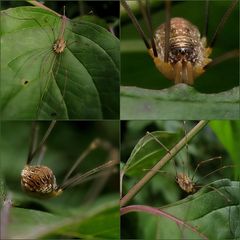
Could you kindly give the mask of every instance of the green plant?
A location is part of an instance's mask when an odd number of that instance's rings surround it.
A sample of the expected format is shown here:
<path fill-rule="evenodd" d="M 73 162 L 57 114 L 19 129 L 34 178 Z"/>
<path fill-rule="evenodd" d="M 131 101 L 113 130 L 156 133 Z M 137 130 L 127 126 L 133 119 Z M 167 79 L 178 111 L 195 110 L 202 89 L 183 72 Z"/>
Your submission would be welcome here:
<path fill-rule="evenodd" d="M 91 22 L 83 20 L 75 22 L 69 19 L 62 20 L 61 15 L 50 9 L 45 9 L 41 7 L 19 7 L 1 11 L 1 33 L 2 45 L 1 64 L 2 68 L 1 75 L 1 108 L 2 118 L 7 119 L 79 119 L 83 118 L 86 119 L 109 118 L 114 119 L 118 117 L 119 99 L 118 95 L 119 71 L 119 41 L 114 35 L 102 27 Z M 62 30 L 66 43 L 66 47 L 61 54 L 53 51 L 53 46 L 56 40 L 60 35 Z"/>
<path fill-rule="evenodd" d="M 123 135 L 124 137 L 122 148 L 127 145 L 132 137 L 137 138 L 136 133 L 140 134 L 149 129 L 154 130 L 158 129 L 166 131 L 158 131 L 152 132 L 154 138 L 148 134 L 137 143 L 128 159 L 125 157 L 122 164 L 122 186 L 123 192 L 121 202 L 122 226 L 123 238 L 180 239 L 190 239 L 194 238 L 207 239 L 238 238 L 240 234 L 237 227 L 239 207 L 240 185 L 238 177 L 234 178 L 234 172 L 239 172 L 239 164 L 235 163 L 227 151 L 212 132 L 209 127 L 204 127 L 208 122 L 202 121 L 196 125 L 187 121 L 187 126 L 192 128 L 186 136 L 182 130 L 183 126 L 177 122 L 171 121 L 143 121 L 137 125 L 135 121 L 128 121 L 126 130 Z M 200 190 L 197 193 L 187 196 L 180 188 L 177 184 L 175 178 L 178 173 L 183 173 L 189 176 L 197 175 L 193 178 L 197 181 Z M 217 156 L 221 156 L 222 160 L 218 159 L 206 162 L 198 167 L 195 175 L 194 171 L 201 161 Z M 227 121 L 214 121 L 210 124 L 222 126 L 227 123 Z M 239 125 L 239 122 L 228 122 L 232 125 Z M 232 145 L 233 149 L 237 152 L 238 148 Z M 233 129 L 229 129 L 229 136 Z M 188 150 L 181 149 L 188 146 Z M 161 144 L 156 141 L 157 138 Z M 179 150 L 179 154 L 175 155 Z M 189 141 L 188 145 L 185 144 Z"/>

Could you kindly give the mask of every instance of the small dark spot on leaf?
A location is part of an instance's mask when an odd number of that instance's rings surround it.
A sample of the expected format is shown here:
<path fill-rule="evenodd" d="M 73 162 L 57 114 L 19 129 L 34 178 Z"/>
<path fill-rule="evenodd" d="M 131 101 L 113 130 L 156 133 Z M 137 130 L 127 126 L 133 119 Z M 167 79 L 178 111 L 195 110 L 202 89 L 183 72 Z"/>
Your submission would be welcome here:
<path fill-rule="evenodd" d="M 26 80 L 25 82 L 24 80 L 24 85 L 26 85 L 30 82 Z"/>

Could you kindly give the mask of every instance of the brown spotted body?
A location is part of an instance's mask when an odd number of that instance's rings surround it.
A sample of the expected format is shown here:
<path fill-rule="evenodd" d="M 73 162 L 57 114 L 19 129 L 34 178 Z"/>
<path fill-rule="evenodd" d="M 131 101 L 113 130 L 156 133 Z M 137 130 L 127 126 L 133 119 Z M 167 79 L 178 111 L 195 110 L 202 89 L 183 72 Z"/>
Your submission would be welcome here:
<path fill-rule="evenodd" d="M 195 193 L 197 191 L 195 183 L 186 175 L 182 173 L 179 173 L 178 175 L 177 173 L 176 180 L 181 189 L 187 193 Z"/>
<path fill-rule="evenodd" d="M 156 31 L 154 37 L 158 54 L 157 58 L 153 56 L 152 50 L 150 50 L 150 54 L 153 58 L 156 66 L 168 79 L 173 80 L 175 84 L 182 83 L 186 83 L 192 85 L 195 78 L 202 74 L 206 65 L 212 61 L 208 57 L 211 52 L 211 48 L 206 48 L 206 39 L 201 37 L 198 28 L 192 24 L 188 21 L 182 18 L 172 18 L 170 22 L 170 26 L 169 51 L 168 58 L 166 62 L 164 62 L 165 50 L 165 24 L 161 24 Z"/>
<path fill-rule="evenodd" d="M 24 191 L 31 195 L 33 195 L 44 198 L 47 198 L 59 195 L 62 191 L 62 190 L 58 188 L 56 181 L 56 179 L 51 169 L 46 166 L 42 166 L 42 165 L 38 166 L 34 166 L 26 165 L 22 171 L 21 174 L 21 185 Z"/>
<path fill-rule="evenodd" d="M 64 39 L 64 35 L 67 19 L 65 15 L 65 13 L 62 17 L 61 26 L 60 32 L 58 38 L 55 42 L 53 46 L 53 49 L 55 53 L 59 54 L 63 52 L 66 47 L 66 41 Z"/>
<path fill-rule="evenodd" d="M 53 46 L 54 53 L 55 52 L 58 54 L 63 52 L 66 46 L 66 40 L 65 42 L 63 38 L 58 38 L 60 39 L 57 39 Z"/>

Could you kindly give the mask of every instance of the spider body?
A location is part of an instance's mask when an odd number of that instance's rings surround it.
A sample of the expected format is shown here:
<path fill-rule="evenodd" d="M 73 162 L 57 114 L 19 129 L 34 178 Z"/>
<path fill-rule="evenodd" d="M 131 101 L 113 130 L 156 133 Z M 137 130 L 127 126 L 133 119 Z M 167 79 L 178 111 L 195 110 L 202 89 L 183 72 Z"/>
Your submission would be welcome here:
<path fill-rule="evenodd" d="M 164 61 L 165 51 L 165 24 L 161 24 L 157 29 L 155 33 L 154 38 L 158 55 L 157 57 L 154 56 L 150 48 L 150 53 L 158 70 L 169 79 L 174 81 L 176 83 L 186 83 L 192 86 L 194 79 L 204 73 L 204 67 L 213 60 L 208 57 L 211 53 L 211 48 L 206 48 L 206 38 L 201 38 L 200 33 L 197 27 L 188 21 L 183 18 L 172 18 L 170 22 L 169 51 L 168 58 L 166 62 Z"/>
<path fill-rule="evenodd" d="M 63 52 L 66 47 L 66 40 L 65 42 L 64 38 L 60 38 L 56 40 L 53 46 L 53 49 L 55 53 L 59 54 Z"/>
<path fill-rule="evenodd" d="M 62 183 L 58 185 L 56 181 L 56 178 L 53 172 L 49 167 L 39 164 L 43 158 L 46 150 L 45 143 L 49 136 L 56 123 L 56 119 L 50 123 L 50 124 L 43 137 L 39 144 L 37 144 L 38 140 L 36 123 L 33 123 L 31 138 L 28 156 L 27 161 L 25 166 L 21 172 L 21 185 L 23 190 L 28 194 L 34 197 L 41 198 L 45 199 L 58 196 L 66 189 L 77 185 L 94 177 L 93 175 L 98 176 L 102 171 L 107 169 L 115 165 L 118 161 L 111 159 L 117 157 L 117 151 L 112 146 L 109 142 L 102 140 L 98 139 L 94 139 L 90 144 L 86 150 L 82 153 L 67 173 Z M 100 147 L 109 153 L 109 157 L 111 160 L 105 163 L 82 174 L 76 174 L 75 176 L 71 176 L 74 170 L 78 167 L 79 163 L 94 150 L 99 147 Z M 39 157 L 37 165 L 33 165 L 32 162 L 37 155 Z"/>
<path fill-rule="evenodd" d="M 186 175 L 182 173 L 178 173 L 176 177 L 176 181 L 182 190 L 189 194 L 195 193 L 197 190 L 197 188 L 195 182 L 192 181 L 189 176 Z"/>
<path fill-rule="evenodd" d="M 173 15 L 175 15 L 177 10 L 181 13 L 184 9 L 179 8 L 178 4 L 174 5 L 176 1 L 165 1 L 165 17 L 166 21 L 158 27 L 155 33 L 153 31 L 155 24 L 158 24 L 158 18 L 155 19 L 155 15 L 151 15 L 150 4 L 146 1 L 139 1 L 139 8 L 142 14 L 147 30 L 143 29 L 140 23 L 134 14 L 127 0 L 121 0 L 121 4 L 129 16 L 143 41 L 156 67 L 162 74 L 166 78 L 172 81 L 176 84 L 184 83 L 189 85 L 193 85 L 197 77 L 201 76 L 203 73 L 211 67 L 230 59 L 239 57 L 239 51 L 236 49 L 232 50 L 232 47 L 223 54 L 211 59 L 210 56 L 215 43 L 219 36 L 219 34 L 224 28 L 226 23 L 238 4 L 238 0 L 232 0 L 230 4 L 226 4 L 228 7 L 220 19 L 217 11 L 216 16 L 211 14 L 211 18 L 219 18 L 218 23 L 214 29 L 211 38 L 209 35 L 209 24 L 210 16 L 209 12 L 210 6 L 219 7 L 217 1 L 205 1 L 204 11 L 205 16 L 201 24 L 201 19 L 195 14 L 188 14 L 189 11 L 184 12 L 183 16 L 188 18 L 199 24 L 203 29 L 201 34 L 197 27 L 187 20 L 183 18 L 177 17 L 171 18 L 171 5 L 173 5 Z M 202 5 L 202 1 L 198 4 L 194 3 L 191 7 L 189 0 L 185 2 L 193 9 L 191 12 L 198 11 Z M 232 42 L 232 37 L 229 35 L 227 42 Z M 227 50 L 226 44 L 223 44 L 222 48 Z M 149 75 L 148 77 L 148 83 L 150 80 Z"/>
<path fill-rule="evenodd" d="M 63 52 L 66 47 L 66 41 L 64 39 L 64 35 L 66 24 L 67 19 L 65 15 L 65 7 L 64 9 L 64 15 L 62 17 L 61 27 L 59 36 L 57 40 L 55 42 L 53 46 L 53 48 L 54 52 L 58 54 Z"/>
<path fill-rule="evenodd" d="M 56 182 L 56 179 L 51 169 L 46 166 L 42 165 L 33 166 L 27 165 L 26 165 L 22 171 L 21 174 L 21 185 L 23 190 L 27 193 L 31 195 L 43 198 L 48 198 L 56 196 L 58 196 L 62 191 L 58 186 Z"/>

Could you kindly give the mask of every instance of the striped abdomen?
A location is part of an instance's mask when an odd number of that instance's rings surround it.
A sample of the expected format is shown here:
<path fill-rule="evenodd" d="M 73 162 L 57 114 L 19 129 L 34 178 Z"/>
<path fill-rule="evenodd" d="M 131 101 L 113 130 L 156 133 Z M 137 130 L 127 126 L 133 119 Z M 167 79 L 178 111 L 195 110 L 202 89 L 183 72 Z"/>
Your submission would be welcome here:
<path fill-rule="evenodd" d="M 204 67 L 212 60 L 207 57 L 211 54 L 211 49 L 205 47 L 206 43 L 206 39 L 201 37 L 198 28 L 192 24 L 188 21 L 182 18 L 172 18 L 170 22 L 170 30 L 169 43 L 168 56 L 166 62 L 164 57 L 166 53 L 165 52 L 165 24 L 161 24 L 156 31 L 154 37 L 158 54 L 158 59 L 154 59 L 155 64 L 160 71 L 168 78 L 172 80 L 176 83 L 182 83 L 193 84 L 194 79 L 200 75 L 204 72 Z"/>
<path fill-rule="evenodd" d="M 171 25 L 169 43 L 170 45 L 168 62 L 175 64 L 179 61 L 187 62 L 188 61 L 192 63 L 193 65 L 198 64 L 202 64 L 204 56 L 203 55 L 205 46 L 203 42 L 200 37 L 200 33 L 197 27 L 192 24 L 188 21 L 182 18 L 171 18 Z M 156 46 L 160 57 L 164 60 L 165 48 L 165 24 L 161 24 L 157 30 L 155 34 Z"/>
<path fill-rule="evenodd" d="M 55 196 L 58 191 L 58 187 L 56 181 L 56 179 L 51 169 L 45 166 L 32 166 L 26 165 L 28 166 L 25 166 L 21 173 L 21 185 L 24 191 L 25 191 L 30 194 L 39 196 L 44 198 L 47 197 Z"/>

